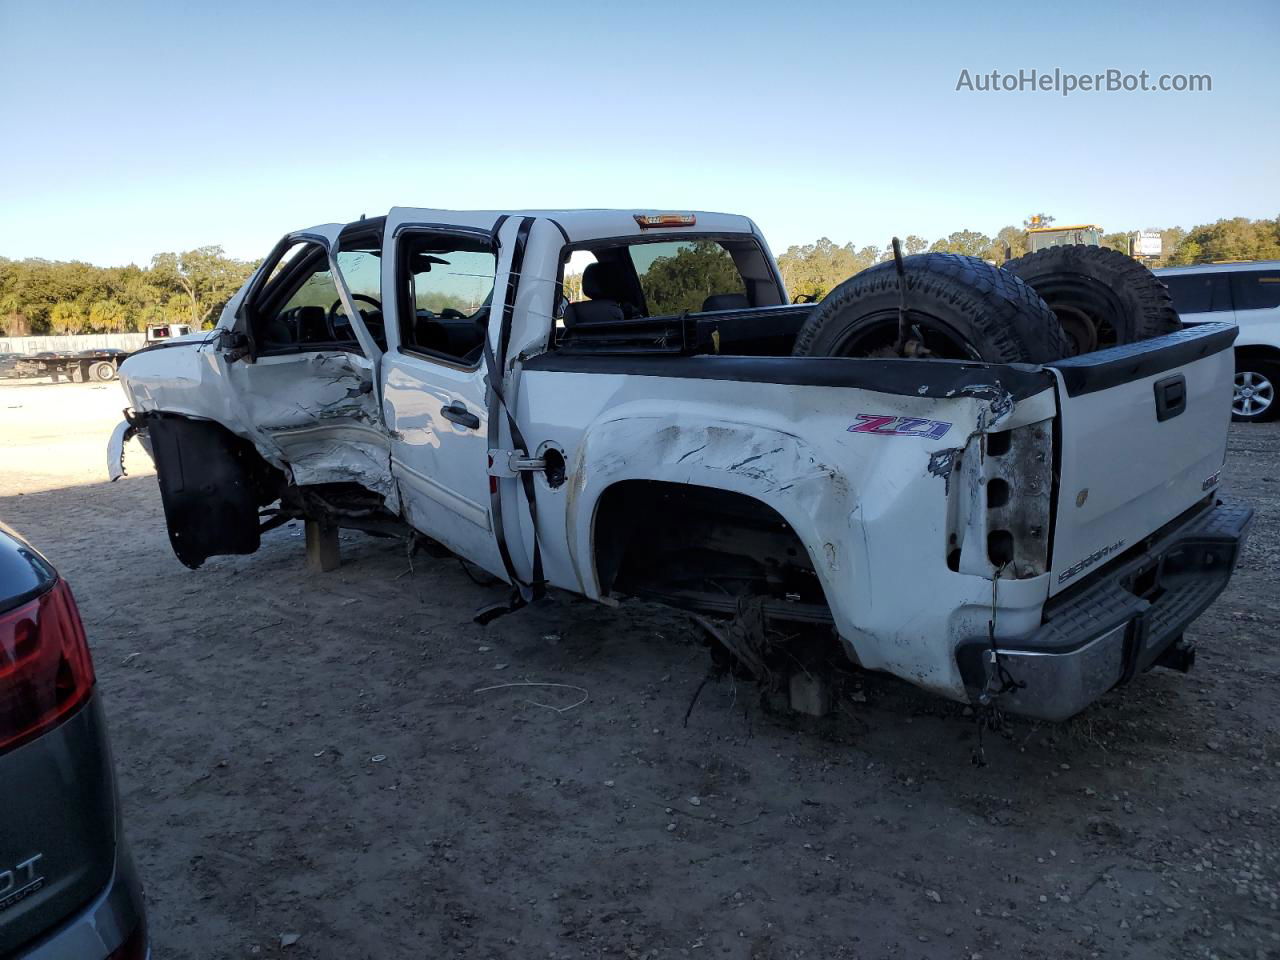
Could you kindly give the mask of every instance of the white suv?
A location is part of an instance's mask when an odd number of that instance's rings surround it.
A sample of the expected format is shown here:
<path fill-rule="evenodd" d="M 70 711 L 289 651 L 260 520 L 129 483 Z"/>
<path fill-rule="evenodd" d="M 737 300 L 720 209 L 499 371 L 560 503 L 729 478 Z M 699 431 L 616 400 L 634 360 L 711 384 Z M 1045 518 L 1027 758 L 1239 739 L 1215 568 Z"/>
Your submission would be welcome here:
<path fill-rule="evenodd" d="M 1239 421 L 1265 421 L 1280 416 L 1280 404 L 1276 394 L 1280 384 L 1280 261 L 1253 261 L 1164 268 L 1153 271 L 1167 286 L 1184 325 L 1223 320 L 1239 324 L 1239 335 L 1235 343 L 1236 370 L 1232 417 Z"/>

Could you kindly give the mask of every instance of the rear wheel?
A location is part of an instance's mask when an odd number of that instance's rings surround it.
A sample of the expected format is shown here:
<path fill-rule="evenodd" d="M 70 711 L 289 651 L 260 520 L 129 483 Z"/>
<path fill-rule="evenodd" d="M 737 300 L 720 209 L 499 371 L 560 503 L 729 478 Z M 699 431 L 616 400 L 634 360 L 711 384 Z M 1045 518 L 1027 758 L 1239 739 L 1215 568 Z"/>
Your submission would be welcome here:
<path fill-rule="evenodd" d="M 94 364 L 91 368 L 91 377 L 96 381 L 103 382 L 107 382 L 115 379 L 117 375 L 116 368 L 113 363 L 103 361 Z"/>
<path fill-rule="evenodd" d="M 1003 268 L 1029 284 L 1057 316 L 1070 343 L 1070 355 L 1076 355 L 1119 344 L 1126 344 L 1180 330 L 1181 324 L 1165 285 L 1140 263 L 1113 249 L 1086 245 L 1065 245 L 1044 249 L 1004 263 Z"/>
<path fill-rule="evenodd" d="M 1280 416 L 1280 404 L 1276 395 L 1280 382 L 1280 363 L 1256 359 L 1248 356 L 1239 356 L 1237 360 L 1232 408 L 1233 420 L 1240 422 L 1266 422 Z"/>
<path fill-rule="evenodd" d="M 903 259 L 910 327 L 908 355 L 993 362 L 1048 362 L 1065 356 L 1069 347 L 1055 317 L 1031 288 L 1016 277 L 977 258 L 938 253 L 910 256 Z M 892 357 L 898 336 L 899 279 L 893 262 L 885 262 L 862 272 L 833 289 L 813 311 L 797 336 L 792 353 L 797 356 Z"/>

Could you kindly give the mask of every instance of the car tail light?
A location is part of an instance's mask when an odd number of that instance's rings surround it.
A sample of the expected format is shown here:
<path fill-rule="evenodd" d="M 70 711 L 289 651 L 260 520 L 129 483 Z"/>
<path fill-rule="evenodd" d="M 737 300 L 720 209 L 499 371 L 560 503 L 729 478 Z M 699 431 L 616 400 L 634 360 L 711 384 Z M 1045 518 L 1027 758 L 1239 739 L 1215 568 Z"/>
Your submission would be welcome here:
<path fill-rule="evenodd" d="M 70 589 L 65 580 L 59 579 L 53 588 L 34 600 L 0 615 L 0 752 L 16 747 L 59 723 L 87 700 L 91 692 L 95 676 L 82 623 Z"/>

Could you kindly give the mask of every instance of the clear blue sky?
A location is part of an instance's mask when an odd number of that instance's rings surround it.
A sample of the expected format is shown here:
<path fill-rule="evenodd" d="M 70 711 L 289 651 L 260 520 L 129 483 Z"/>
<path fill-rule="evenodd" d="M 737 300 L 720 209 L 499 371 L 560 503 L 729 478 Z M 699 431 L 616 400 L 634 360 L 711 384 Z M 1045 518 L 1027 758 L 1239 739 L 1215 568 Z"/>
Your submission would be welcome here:
<path fill-rule="evenodd" d="M 936 236 L 965 226 L 990 233 L 1035 211 L 1112 228 L 1196 224 L 1223 216 L 1280 215 L 1280 3 L 874 3 L 773 3 L 647 0 L 632 4 L 531 2 L 87 2 L 0 0 L 0 256 L 146 263 L 154 252 L 219 242 L 234 256 L 259 257 L 287 229 L 410 205 L 448 207 L 632 207 L 727 210 L 756 217 L 776 250 L 820 237 L 883 245 L 892 233 Z M 955 91 L 959 73 L 1032 69 L 1212 74 L 1212 93 L 976 93 Z"/>

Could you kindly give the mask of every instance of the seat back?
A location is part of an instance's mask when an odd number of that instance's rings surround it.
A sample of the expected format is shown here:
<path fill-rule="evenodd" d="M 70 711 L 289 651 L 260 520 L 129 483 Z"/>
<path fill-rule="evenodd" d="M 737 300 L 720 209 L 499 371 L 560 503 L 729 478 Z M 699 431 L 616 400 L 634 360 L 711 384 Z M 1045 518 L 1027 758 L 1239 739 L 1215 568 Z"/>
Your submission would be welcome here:
<path fill-rule="evenodd" d="M 704 312 L 735 309 L 744 309 L 750 306 L 747 296 L 741 293 L 731 293 L 729 294 L 714 294 L 709 296 L 703 301 L 701 309 Z"/>
<path fill-rule="evenodd" d="M 298 332 L 298 343 L 323 342 L 329 340 L 330 336 L 324 308 L 312 305 L 300 307 L 297 312 Z"/>
<path fill-rule="evenodd" d="M 587 265 L 582 276 L 582 291 L 588 300 L 569 304 L 563 317 L 565 329 L 572 329 L 576 326 L 587 324 L 620 321 L 624 319 L 624 312 L 605 265 L 597 262 Z"/>

